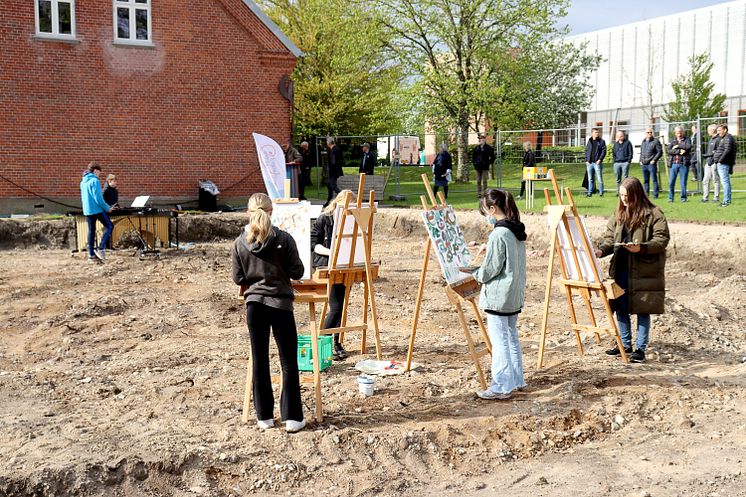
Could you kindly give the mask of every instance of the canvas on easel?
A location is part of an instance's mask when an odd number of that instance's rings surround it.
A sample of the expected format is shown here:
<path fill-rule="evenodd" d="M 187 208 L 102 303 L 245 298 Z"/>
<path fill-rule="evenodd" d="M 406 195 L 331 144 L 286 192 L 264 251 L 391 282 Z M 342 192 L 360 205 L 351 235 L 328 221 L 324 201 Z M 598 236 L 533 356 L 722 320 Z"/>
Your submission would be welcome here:
<path fill-rule="evenodd" d="M 415 339 L 421 308 L 431 249 L 435 249 L 436 254 L 447 283 L 445 290 L 448 300 L 456 309 L 458 318 L 463 330 L 468 350 L 477 371 L 478 380 L 483 390 L 487 385 L 480 361 L 481 357 L 491 354 L 491 344 L 480 312 L 476 302 L 481 287 L 471 274 L 460 272 L 457 268 L 469 265 L 470 259 L 463 234 L 458 224 L 452 207 L 447 205 L 441 192 L 439 192 L 437 201 L 430 185 L 427 175 L 423 174 L 422 179 L 429 197 L 421 196 L 423 211 L 423 221 L 428 232 L 413 319 L 405 371 L 411 370 Z M 463 308 L 464 304 L 469 304 L 473 310 L 484 341 L 484 348 L 480 350 L 471 333 Z"/>
<path fill-rule="evenodd" d="M 272 225 L 290 234 L 296 243 L 299 256 L 304 266 L 304 273 L 301 279 L 305 280 L 310 279 L 311 275 L 312 256 L 311 251 L 311 204 L 307 201 L 283 201 L 273 200 Z"/>
<path fill-rule="evenodd" d="M 331 242 L 331 247 L 335 247 L 339 239 L 339 248 L 336 263 L 337 266 L 364 265 L 366 260 L 366 246 L 364 240 L 363 232 L 359 227 L 356 229 L 356 220 L 354 216 L 350 215 L 344 215 L 345 206 L 339 205 L 333 214 L 334 220 Z M 360 209 L 370 209 L 370 203 L 366 203 L 360 202 Z M 377 203 L 374 203 L 371 211 L 375 212 L 377 208 Z M 354 244 L 354 257 L 350 258 L 353 251 Z"/>
<path fill-rule="evenodd" d="M 600 342 L 600 333 L 608 334 L 614 339 L 620 350 L 623 362 L 628 362 L 609 300 L 618 297 L 620 289 L 610 280 L 603 280 L 601 267 L 593 249 L 588 231 L 575 205 L 570 188 L 564 189 L 568 204 L 563 203 L 553 169 L 548 171 L 557 204 L 553 204 L 549 189 L 544 189 L 551 244 L 538 358 L 538 369 L 543 366 L 549 311 L 551 288 L 553 277 L 555 254 L 557 254 L 562 277 L 560 282 L 566 298 L 572 327 L 580 356 L 584 354 L 580 331 L 593 333 L 597 342 Z M 574 295 L 580 295 L 588 312 L 590 325 L 579 324 L 573 300 Z M 592 295 L 596 295 L 603 305 L 609 325 L 598 324 L 591 302 Z"/>

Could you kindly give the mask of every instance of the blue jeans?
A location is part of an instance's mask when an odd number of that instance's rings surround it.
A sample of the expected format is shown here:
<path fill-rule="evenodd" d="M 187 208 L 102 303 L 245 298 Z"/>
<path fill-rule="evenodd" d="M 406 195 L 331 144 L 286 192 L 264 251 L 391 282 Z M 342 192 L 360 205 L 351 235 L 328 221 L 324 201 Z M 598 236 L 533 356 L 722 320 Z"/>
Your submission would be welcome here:
<path fill-rule="evenodd" d="M 629 297 L 627 292 L 615 300 L 614 304 L 617 323 L 619 330 L 622 343 L 625 348 L 630 348 L 632 343 L 631 322 L 630 314 L 628 310 Z M 635 348 L 644 352 L 649 344 L 650 314 L 637 314 L 637 331 Z"/>
<path fill-rule="evenodd" d="M 518 315 L 502 316 L 487 314 L 487 327 L 492 349 L 492 360 L 491 369 L 492 383 L 488 389 L 495 393 L 505 394 L 525 386 L 522 362 L 522 352 L 516 327 Z"/>
<path fill-rule="evenodd" d="M 618 195 L 621 180 L 627 178 L 629 174 L 629 170 L 630 162 L 616 162 L 613 164 L 613 168 L 616 179 L 616 190 Z"/>
<path fill-rule="evenodd" d="M 646 195 L 649 195 L 649 189 L 650 179 L 652 175 L 654 191 L 653 198 L 658 198 L 659 193 L 660 189 L 657 174 L 657 164 L 652 163 L 645 165 L 641 165 L 643 176 L 643 184 Z"/>
<path fill-rule="evenodd" d="M 729 171 L 729 165 L 721 163 L 717 163 L 717 171 L 722 185 L 723 193 L 723 203 L 731 204 L 731 187 Z"/>
<path fill-rule="evenodd" d="M 586 163 L 587 172 L 588 178 L 588 194 L 592 194 L 595 186 L 595 181 L 596 175 L 598 178 L 598 184 L 599 182 L 598 191 L 602 196 L 604 192 L 604 188 L 602 172 L 602 164 L 598 164 L 594 162 L 595 163 Z"/>
<path fill-rule="evenodd" d="M 88 249 L 90 257 L 96 257 L 94 252 L 96 237 L 96 221 L 98 220 L 104 227 L 104 233 L 98 247 L 100 251 L 105 248 L 113 230 L 113 225 L 106 213 L 102 212 L 100 213 L 86 216 L 88 228 Z"/>
<path fill-rule="evenodd" d="M 670 169 L 669 188 L 669 201 L 673 201 L 675 190 L 676 177 L 679 176 L 680 184 L 681 201 L 686 201 L 687 195 L 686 185 L 688 173 L 688 167 L 682 163 L 672 164 Z"/>

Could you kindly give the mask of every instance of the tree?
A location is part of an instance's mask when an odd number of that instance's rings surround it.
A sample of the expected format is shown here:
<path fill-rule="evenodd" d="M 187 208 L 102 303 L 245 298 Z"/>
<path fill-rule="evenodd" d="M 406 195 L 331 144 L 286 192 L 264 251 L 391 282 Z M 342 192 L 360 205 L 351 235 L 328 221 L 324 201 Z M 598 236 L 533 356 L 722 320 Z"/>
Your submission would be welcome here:
<path fill-rule="evenodd" d="M 689 73 L 678 77 L 672 84 L 675 99 L 666 108 L 666 121 L 671 122 L 683 122 L 696 120 L 700 116 L 708 117 L 717 115 L 724 109 L 726 97 L 724 94 L 714 94 L 715 86 L 710 77 L 714 63 L 710 62 L 706 52 L 689 58 L 688 61 L 691 68 Z"/>
<path fill-rule="evenodd" d="M 531 120 L 544 121 L 548 113 L 542 112 L 542 105 L 554 100 L 555 96 L 567 96 L 560 85 L 554 84 L 554 73 L 562 73 L 561 82 L 576 77 L 565 66 L 568 61 L 560 52 L 564 44 L 554 52 L 547 46 L 565 32 L 556 27 L 556 18 L 564 16 L 568 0 L 382 0 L 377 3 L 384 12 L 382 21 L 391 34 L 390 46 L 403 62 L 418 69 L 424 91 L 427 119 L 437 126 L 457 129 L 458 161 L 457 178 L 466 181 L 470 170 L 467 159 L 468 130 L 479 132 L 491 119 L 501 123 L 510 122 L 522 127 Z M 574 115 L 583 107 L 573 108 L 588 99 L 583 94 L 569 105 Z M 527 78 L 536 86 L 529 87 L 523 80 L 515 80 L 516 75 Z M 572 64 L 571 69 L 578 73 L 585 69 Z M 500 120 L 505 116 L 517 116 L 514 121 Z M 516 92 L 515 87 L 523 88 L 524 92 Z M 563 116 L 567 114 L 566 109 L 560 109 Z M 573 83 L 569 88 L 578 89 Z"/>
<path fill-rule="evenodd" d="M 386 35 L 376 17 L 378 13 L 353 0 L 262 0 L 262 6 L 271 18 L 304 54 L 298 61 L 293 76 L 295 99 L 295 136 L 302 136 L 348 134 L 383 134 L 401 130 L 402 100 L 398 95 L 407 88 L 403 82 L 406 75 L 395 59 L 391 60 L 385 52 Z"/>

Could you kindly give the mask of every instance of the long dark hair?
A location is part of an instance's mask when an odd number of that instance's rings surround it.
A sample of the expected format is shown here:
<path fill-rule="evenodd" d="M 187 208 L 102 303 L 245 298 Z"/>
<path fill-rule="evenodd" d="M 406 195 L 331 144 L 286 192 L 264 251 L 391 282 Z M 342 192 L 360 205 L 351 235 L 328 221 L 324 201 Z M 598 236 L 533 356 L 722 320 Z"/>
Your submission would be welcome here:
<path fill-rule="evenodd" d="M 655 206 L 648 198 L 639 179 L 634 177 L 628 177 L 621 182 L 620 187 L 624 187 L 627 193 L 627 208 L 623 204 L 620 197 L 615 214 L 617 222 L 624 224 L 629 231 L 631 231 L 641 226 Z"/>
<path fill-rule="evenodd" d="M 520 214 L 512 195 L 510 192 L 504 189 L 495 188 L 491 188 L 486 190 L 480 202 L 480 213 L 483 215 L 488 215 L 490 207 L 495 206 L 505 213 L 507 219 L 516 222 L 520 222 Z"/>

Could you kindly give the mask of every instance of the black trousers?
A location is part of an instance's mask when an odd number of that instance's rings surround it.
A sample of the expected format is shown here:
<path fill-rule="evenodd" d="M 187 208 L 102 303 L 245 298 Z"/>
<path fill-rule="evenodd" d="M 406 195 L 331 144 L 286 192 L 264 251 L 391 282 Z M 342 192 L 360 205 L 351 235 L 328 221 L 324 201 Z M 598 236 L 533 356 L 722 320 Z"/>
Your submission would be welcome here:
<path fill-rule="evenodd" d="M 336 177 L 328 177 L 327 182 L 328 195 L 326 203 L 328 203 L 334 199 L 337 194 L 341 191 L 337 184 L 338 178 Z"/>
<path fill-rule="evenodd" d="M 274 401 L 271 380 L 269 358 L 269 341 L 271 328 L 278 348 L 282 371 L 283 383 L 280 402 L 281 408 L 281 417 L 283 421 L 291 420 L 302 421 L 303 417 L 297 356 L 298 339 L 296 326 L 293 313 L 250 301 L 247 306 L 247 321 L 251 346 L 253 373 L 253 387 L 254 404 L 259 420 L 273 419 Z"/>
<path fill-rule="evenodd" d="M 341 324 L 344 300 L 346 289 L 345 284 L 333 284 L 331 290 L 331 294 L 329 300 L 329 309 L 323 324 L 323 329 L 334 328 L 339 327 Z M 333 336 L 335 345 L 339 344 L 339 334 L 335 333 Z"/>
<path fill-rule="evenodd" d="M 448 197 L 448 192 L 449 188 L 448 185 L 446 185 L 442 187 L 444 191 L 444 195 L 447 200 Z M 436 184 L 434 187 L 433 191 L 436 196 L 439 190 L 440 186 Z"/>

